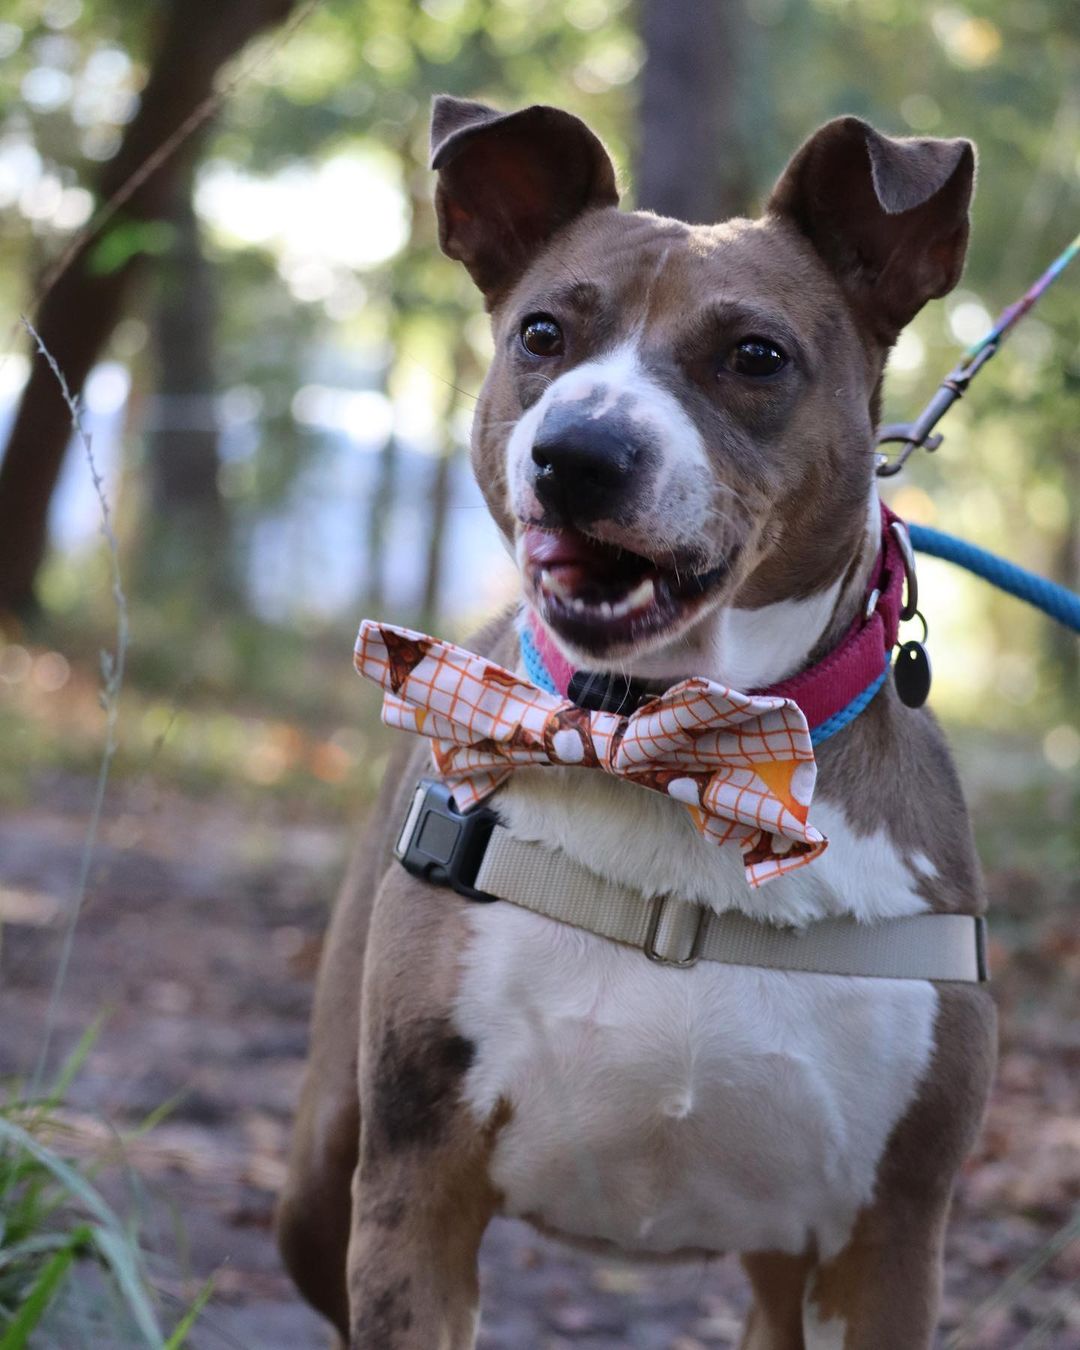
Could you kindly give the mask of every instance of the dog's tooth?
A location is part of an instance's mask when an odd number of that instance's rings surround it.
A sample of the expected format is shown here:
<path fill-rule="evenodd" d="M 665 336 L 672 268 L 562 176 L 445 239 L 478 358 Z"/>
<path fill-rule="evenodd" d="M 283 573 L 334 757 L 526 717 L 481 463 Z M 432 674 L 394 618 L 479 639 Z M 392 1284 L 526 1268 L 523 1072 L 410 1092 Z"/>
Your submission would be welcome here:
<path fill-rule="evenodd" d="M 584 600 L 579 597 L 565 597 L 568 604 L 575 612 L 584 613 L 588 610 L 588 606 Z"/>
<path fill-rule="evenodd" d="M 624 602 L 631 609 L 643 608 L 655 600 L 655 586 L 653 577 L 647 576 L 628 594 Z"/>
<path fill-rule="evenodd" d="M 598 608 L 602 616 L 609 619 L 613 617 L 615 613 L 612 605 L 608 602 L 604 601 L 599 604 Z"/>
<path fill-rule="evenodd" d="M 547 593 L 566 601 L 572 600 L 572 596 L 559 579 L 549 569 L 545 568 L 540 571 L 540 587 Z"/>

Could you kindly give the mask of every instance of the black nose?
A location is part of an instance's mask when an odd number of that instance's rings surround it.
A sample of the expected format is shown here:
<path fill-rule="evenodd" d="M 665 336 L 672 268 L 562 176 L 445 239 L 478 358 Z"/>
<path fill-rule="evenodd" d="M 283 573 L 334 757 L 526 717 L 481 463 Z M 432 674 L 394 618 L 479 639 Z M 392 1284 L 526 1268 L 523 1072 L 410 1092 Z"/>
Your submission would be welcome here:
<path fill-rule="evenodd" d="M 586 521 L 606 518 L 614 514 L 631 483 L 638 456 L 636 445 L 616 426 L 605 425 L 602 419 L 553 418 L 549 415 L 540 427 L 532 450 L 535 490 L 543 507 L 569 520 Z"/>

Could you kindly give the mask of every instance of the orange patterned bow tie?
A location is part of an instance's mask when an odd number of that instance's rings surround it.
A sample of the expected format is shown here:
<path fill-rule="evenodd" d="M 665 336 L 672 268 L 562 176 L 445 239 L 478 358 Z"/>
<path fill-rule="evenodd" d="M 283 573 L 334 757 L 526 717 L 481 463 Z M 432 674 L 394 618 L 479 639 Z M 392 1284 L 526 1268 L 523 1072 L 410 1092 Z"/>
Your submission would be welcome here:
<path fill-rule="evenodd" d="M 458 810 L 466 811 L 496 790 L 519 767 L 537 765 L 593 767 L 673 797 L 688 808 L 700 832 L 719 844 L 734 842 L 741 848 L 748 882 L 754 888 L 814 860 L 828 843 L 806 820 L 817 772 L 805 717 L 794 701 L 778 697 L 745 695 L 702 678 L 686 679 L 628 716 L 583 710 L 474 653 L 404 628 L 364 620 L 357 641 L 354 660 L 358 672 L 384 687 L 383 723 L 432 738 L 435 766 L 451 788 Z"/>

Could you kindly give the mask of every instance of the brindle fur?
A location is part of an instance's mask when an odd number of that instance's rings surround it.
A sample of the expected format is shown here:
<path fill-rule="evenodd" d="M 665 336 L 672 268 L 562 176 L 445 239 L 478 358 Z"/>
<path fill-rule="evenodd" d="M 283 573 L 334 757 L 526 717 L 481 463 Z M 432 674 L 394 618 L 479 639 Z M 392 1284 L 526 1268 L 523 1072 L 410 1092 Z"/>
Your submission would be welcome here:
<path fill-rule="evenodd" d="M 793 158 L 762 220 L 700 228 L 615 209 L 615 176 L 597 139 L 569 115 L 541 108 L 503 117 L 477 104 L 440 100 L 434 122 L 441 243 L 470 269 L 492 313 L 496 354 L 478 404 L 473 463 L 493 516 L 509 540 L 516 532 L 508 504 L 504 449 L 511 425 L 542 392 L 543 380 L 520 358 L 515 337 L 522 313 L 559 307 L 575 319 L 566 364 L 577 364 L 636 330 L 648 371 L 676 394 L 714 455 L 715 534 L 685 542 L 689 554 L 704 562 L 725 550 L 735 558 L 725 601 L 746 609 L 814 593 L 846 575 L 825 645 L 847 628 L 861 593 L 867 563 L 860 556 L 882 372 L 889 344 L 922 302 L 956 284 L 966 236 L 973 159 L 967 142 L 891 142 L 850 118 L 828 124 Z M 419 748 L 389 771 L 371 827 L 346 880 L 328 934 L 315 1000 L 311 1054 L 278 1222 L 281 1251 L 300 1288 L 354 1350 L 468 1350 L 476 1334 L 478 1245 L 499 1199 L 486 1166 L 511 1109 L 504 1101 L 485 1122 L 467 1112 L 459 1089 L 475 1050 L 450 1024 L 470 901 L 413 879 L 391 861 L 391 845 L 427 751 Z M 979 987 L 941 987 L 933 1064 L 880 1162 L 875 1200 L 861 1213 L 846 1249 L 823 1265 L 814 1254 L 750 1253 L 742 1258 L 756 1293 L 743 1350 L 803 1350 L 803 1302 L 823 1320 L 843 1318 L 845 1350 L 912 1350 L 929 1345 L 937 1308 L 942 1234 L 954 1177 L 974 1138 L 988 1090 L 994 1052 L 993 1003 Z M 842 804 L 858 834 L 885 828 L 898 845 L 931 860 L 920 890 L 934 910 L 979 913 L 985 904 L 961 793 L 941 734 L 931 715 L 902 708 L 890 687 L 819 755 L 818 794 Z M 802 352 L 802 373 L 767 390 L 736 390 L 720 402 L 711 385 L 711 360 L 722 344 L 754 328 L 763 313 Z M 510 668 L 516 664 L 514 631 L 506 617 L 471 644 Z M 700 653 L 686 634 L 688 675 Z"/>

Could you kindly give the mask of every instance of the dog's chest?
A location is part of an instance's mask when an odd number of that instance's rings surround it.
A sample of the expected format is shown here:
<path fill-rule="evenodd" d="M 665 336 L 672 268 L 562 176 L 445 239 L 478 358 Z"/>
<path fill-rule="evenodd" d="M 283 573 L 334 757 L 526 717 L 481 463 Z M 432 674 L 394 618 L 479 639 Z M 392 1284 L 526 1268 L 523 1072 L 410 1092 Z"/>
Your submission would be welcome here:
<path fill-rule="evenodd" d="M 472 1109 L 485 1120 L 504 1102 L 511 1113 L 497 1140 L 491 1174 L 510 1214 L 529 1217 L 569 1236 L 605 1240 L 639 1252 L 804 1250 L 812 1240 L 825 1256 L 843 1247 L 858 1209 L 870 1200 L 888 1137 L 911 1103 L 930 1062 L 938 996 L 927 982 L 829 977 L 702 963 L 688 970 L 656 966 L 640 953 L 503 903 L 474 908 L 455 1015 L 460 1029 L 477 1047 L 464 1090 Z"/>

